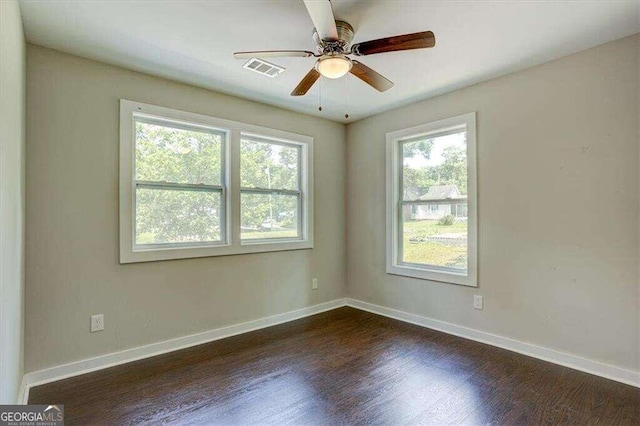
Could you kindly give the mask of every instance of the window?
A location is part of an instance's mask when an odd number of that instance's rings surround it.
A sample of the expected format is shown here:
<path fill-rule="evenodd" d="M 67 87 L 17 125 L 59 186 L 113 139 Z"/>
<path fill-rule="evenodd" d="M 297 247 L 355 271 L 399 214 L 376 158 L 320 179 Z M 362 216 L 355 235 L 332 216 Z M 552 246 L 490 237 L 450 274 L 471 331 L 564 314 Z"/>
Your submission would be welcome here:
<path fill-rule="evenodd" d="M 301 201 L 300 158 L 301 146 L 265 140 L 254 137 L 246 137 L 241 140 L 241 238 L 244 241 L 289 238 L 297 239 L 301 237 L 300 221 Z"/>
<path fill-rule="evenodd" d="M 477 233 L 475 112 L 428 124 L 387 134 L 387 273 L 477 287 Z"/>
<path fill-rule="evenodd" d="M 312 206 L 312 138 L 305 136 L 125 100 L 121 100 L 120 227 L 120 263 L 313 248 Z"/>
<path fill-rule="evenodd" d="M 225 188 L 223 154 L 227 133 L 218 130 L 190 125 L 182 125 L 170 121 L 134 116 L 135 138 L 135 236 L 134 247 L 141 249 L 184 245 L 224 243 L 226 239 L 224 216 L 226 202 L 224 198 Z"/>
<path fill-rule="evenodd" d="M 456 218 L 460 218 L 463 219 L 467 218 L 467 203 L 465 202 L 466 203 L 454 204 L 452 206 L 453 211 L 452 213 Z"/>

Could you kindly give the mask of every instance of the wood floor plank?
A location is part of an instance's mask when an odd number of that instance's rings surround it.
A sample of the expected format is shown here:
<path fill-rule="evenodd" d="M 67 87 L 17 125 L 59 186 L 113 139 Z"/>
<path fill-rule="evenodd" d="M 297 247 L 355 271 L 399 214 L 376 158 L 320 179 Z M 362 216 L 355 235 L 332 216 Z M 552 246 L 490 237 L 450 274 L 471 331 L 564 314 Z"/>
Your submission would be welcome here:
<path fill-rule="evenodd" d="M 296 321 L 33 388 L 28 401 L 32 404 L 64 404 L 67 424 L 310 424 L 605 424 L 640 425 L 640 389 L 490 346 L 350 308 L 342 308 Z"/>

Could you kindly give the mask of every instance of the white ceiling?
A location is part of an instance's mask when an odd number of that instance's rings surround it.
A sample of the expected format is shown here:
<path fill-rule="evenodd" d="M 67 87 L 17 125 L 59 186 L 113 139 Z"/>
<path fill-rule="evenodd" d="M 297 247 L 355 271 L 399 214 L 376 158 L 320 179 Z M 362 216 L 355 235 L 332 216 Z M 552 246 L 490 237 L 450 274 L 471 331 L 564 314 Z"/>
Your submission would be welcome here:
<path fill-rule="evenodd" d="M 32 43 L 140 71 L 343 122 L 350 122 L 386 110 L 535 65 L 639 32 L 639 0 L 612 0 L 410 1 L 332 0 L 335 17 L 352 23 L 356 32 L 354 42 L 427 30 L 434 31 L 436 48 L 374 55 L 358 59 L 395 82 L 395 87 L 384 93 L 379 93 L 355 78 L 322 81 L 323 112 L 318 112 L 318 83 L 306 96 L 294 98 L 288 95 L 314 63 L 314 58 L 275 58 L 270 61 L 287 68 L 283 74 L 273 79 L 242 69 L 243 62 L 232 58 L 233 51 L 275 49 L 315 50 L 311 35 L 313 26 L 302 0 L 240 0 L 230 1 L 178 0 L 132 1 L 72 0 L 20 0 L 27 40 Z M 350 114 L 349 120 L 344 119 L 345 107 Z"/>

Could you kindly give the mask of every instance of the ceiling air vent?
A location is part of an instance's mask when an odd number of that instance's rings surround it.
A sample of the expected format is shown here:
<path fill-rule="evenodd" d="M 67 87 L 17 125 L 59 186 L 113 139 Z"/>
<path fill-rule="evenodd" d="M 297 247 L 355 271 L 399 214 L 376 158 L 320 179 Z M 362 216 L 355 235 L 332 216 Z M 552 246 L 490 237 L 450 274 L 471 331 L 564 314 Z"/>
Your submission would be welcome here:
<path fill-rule="evenodd" d="M 285 68 L 276 65 L 257 58 L 252 58 L 244 64 L 242 67 L 249 70 L 272 78 L 277 76 L 283 72 Z"/>

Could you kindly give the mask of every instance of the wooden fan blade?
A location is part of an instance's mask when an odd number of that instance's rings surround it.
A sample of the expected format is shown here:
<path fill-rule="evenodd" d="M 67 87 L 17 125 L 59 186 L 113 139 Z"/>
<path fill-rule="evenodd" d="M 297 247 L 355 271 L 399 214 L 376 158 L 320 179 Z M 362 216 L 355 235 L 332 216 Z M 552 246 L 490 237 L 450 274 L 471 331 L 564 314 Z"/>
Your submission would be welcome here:
<path fill-rule="evenodd" d="M 310 16 L 313 22 L 314 26 L 322 40 L 327 40 L 338 41 L 338 32 L 336 27 L 335 20 L 330 0 L 304 0 L 305 5 Z"/>
<path fill-rule="evenodd" d="M 383 92 L 389 89 L 394 86 L 394 83 L 372 69 L 357 61 L 353 60 L 353 65 L 350 71 L 350 73 L 357 77 L 377 90 Z"/>
<path fill-rule="evenodd" d="M 352 45 L 353 54 L 360 56 L 396 51 L 409 50 L 415 49 L 430 48 L 435 46 L 435 36 L 431 31 L 414 33 L 368 41 Z"/>
<path fill-rule="evenodd" d="M 291 96 L 300 96 L 305 95 L 308 91 L 318 79 L 320 77 L 320 73 L 314 67 L 310 70 L 296 87 L 291 93 Z"/>
<path fill-rule="evenodd" d="M 294 50 L 272 50 L 270 51 L 257 51 L 239 52 L 235 52 L 233 55 L 235 59 L 265 58 L 274 57 L 306 57 L 315 56 L 313 52 L 308 51 Z"/>

